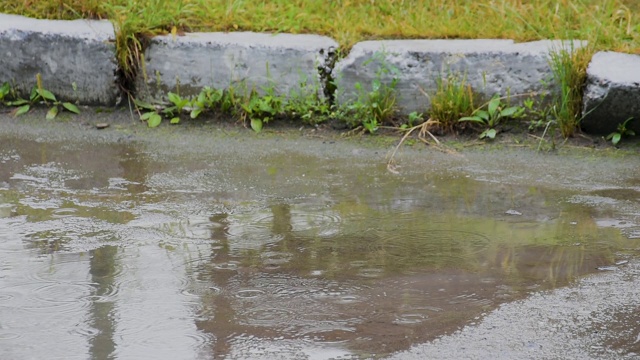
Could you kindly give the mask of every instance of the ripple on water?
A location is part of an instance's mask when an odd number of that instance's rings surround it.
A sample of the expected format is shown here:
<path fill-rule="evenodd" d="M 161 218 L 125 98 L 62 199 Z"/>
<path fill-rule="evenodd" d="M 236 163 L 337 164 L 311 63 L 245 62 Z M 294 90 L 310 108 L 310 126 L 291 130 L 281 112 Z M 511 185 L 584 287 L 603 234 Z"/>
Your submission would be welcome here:
<path fill-rule="evenodd" d="M 379 278 L 383 276 L 384 274 L 384 268 L 380 267 L 366 267 L 368 268 L 363 268 L 361 269 L 357 272 L 358 276 L 359 276 L 366 278 Z"/>
<path fill-rule="evenodd" d="M 221 293 L 222 289 L 219 287 L 211 285 L 211 283 L 207 281 L 192 281 L 187 283 L 185 288 L 181 291 L 181 294 L 186 296 L 193 297 L 199 297 L 204 296 L 217 295 Z"/>
<path fill-rule="evenodd" d="M 410 325 L 417 324 L 421 323 L 425 321 L 429 318 L 427 314 L 418 312 L 409 312 L 407 313 L 403 313 L 397 314 L 395 320 L 392 322 L 399 325 Z"/>
<path fill-rule="evenodd" d="M 240 290 L 235 293 L 235 297 L 242 299 L 254 299 L 265 295 L 266 293 L 265 291 L 258 289 L 243 289 L 245 290 Z"/>
<path fill-rule="evenodd" d="M 466 231 L 437 229 L 417 232 L 410 227 L 404 227 L 400 226 L 397 230 L 384 232 L 385 251 L 389 258 L 398 260 L 389 260 L 399 264 L 406 263 L 414 266 L 458 267 L 466 267 L 477 262 L 478 255 L 485 250 L 490 242 L 489 238 L 483 234 Z"/>
<path fill-rule="evenodd" d="M 248 325 L 265 326 L 281 326 L 290 323 L 296 318 L 296 314 L 292 311 L 288 309 L 278 308 L 273 308 L 262 308 L 252 309 L 244 313 L 243 312 L 243 317 L 248 324 Z"/>
<path fill-rule="evenodd" d="M 17 333 L 7 332 L 0 331 L 0 341 L 7 340 L 12 340 L 17 339 L 23 336 L 23 335 Z"/>
<path fill-rule="evenodd" d="M 306 233 L 313 232 L 313 235 L 323 237 L 330 237 L 340 234 L 343 221 L 340 215 L 336 212 L 328 210 L 324 208 L 317 209 L 313 208 L 306 208 L 293 208 L 291 216 L 291 225 L 292 231 Z"/>
<path fill-rule="evenodd" d="M 293 254 L 282 252 L 270 251 L 266 251 L 261 254 L 261 258 L 264 266 L 268 268 L 273 270 L 278 268 L 282 265 L 287 263 L 293 258 Z"/>
<path fill-rule="evenodd" d="M 239 266 L 239 262 L 235 261 L 228 261 L 230 262 L 226 262 L 214 263 L 212 267 L 216 270 L 223 271 L 237 271 Z"/>

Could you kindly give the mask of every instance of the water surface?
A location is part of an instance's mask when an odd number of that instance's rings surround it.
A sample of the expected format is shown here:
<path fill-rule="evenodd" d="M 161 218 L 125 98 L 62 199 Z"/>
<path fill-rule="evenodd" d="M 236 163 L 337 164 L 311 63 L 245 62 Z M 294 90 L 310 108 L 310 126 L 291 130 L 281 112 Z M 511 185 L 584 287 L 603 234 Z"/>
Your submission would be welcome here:
<path fill-rule="evenodd" d="M 252 139 L 168 140 L 164 143 L 139 141 L 60 141 L 0 134 L 0 358 L 95 359 L 292 359 L 362 358 L 387 356 L 474 322 L 501 303 L 524 297 L 530 292 L 562 286 L 580 276 L 612 266 L 640 249 L 635 218 L 639 193 L 631 170 L 623 166 L 619 176 L 598 177 L 611 170 L 598 161 L 587 168 L 570 168 L 563 177 L 545 170 L 544 155 L 537 154 L 537 164 L 517 160 L 519 155 L 507 154 L 505 162 L 481 160 L 497 154 L 478 155 L 472 160 L 434 153 L 417 153 L 423 160 L 406 159 L 400 176 L 386 170 L 383 151 L 356 145 L 304 140 Z"/>

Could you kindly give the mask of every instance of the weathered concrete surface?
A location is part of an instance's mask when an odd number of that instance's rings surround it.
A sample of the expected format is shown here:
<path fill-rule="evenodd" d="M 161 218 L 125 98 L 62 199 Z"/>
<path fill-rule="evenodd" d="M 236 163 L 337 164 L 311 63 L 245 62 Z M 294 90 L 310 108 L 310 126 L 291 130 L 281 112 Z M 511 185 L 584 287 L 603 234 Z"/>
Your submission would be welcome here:
<path fill-rule="evenodd" d="M 117 64 L 115 50 L 115 33 L 111 22 L 83 20 L 65 21 L 38 20 L 20 16 L 0 14 L 0 57 L 2 61 L 0 68 L 0 83 L 9 82 L 26 98 L 36 83 L 36 74 L 41 73 L 43 87 L 55 94 L 57 98 L 93 105 L 115 105 L 119 96 L 119 88 L 116 81 Z M 75 83 L 77 90 L 72 89 Z"/>
<path fill-rule="evenodd" d="M 400 113 L 406 114 L 411 112 L 428 110 L 430 106 L 429 96 L 433 95 L 437 88 L 436 79 L 446 78 L 451 75 L 460 78 L 464 77 L 473 90 L 488 99 L 496 93 L 505 96 L 509 94 L 519 96 L 513 98 L 512 102 L 522 101 L 530 95 L 536 96 L 555 90 L 552 71 L 549 64 L 549 56 L 552 51 L 575 49 L 584 45 L 584 42 L 540 41 L 525 43 L 515 43 L 511 40 L 393 40 L 389 41 L 367 41 L 356 44 L 348 56 L 336 64 L 333 75 L 337 82 L 337 91 L 336 100 L 341 103 L 356 99 L 358 94 L 354 87 L 356 83 L 360 83 L 364 89 L 370 89 L 372 81 L 379 76 L 386 84 L 390 83 L 393 76 L 397 78 L 397 103 Z M 392 71 L 380 74 L 380 70 L 385 68 Z"/>
<path fill-rule="evenodd" d="M 434 342 L 414 346 L 411 350 L 397 354 L 389 359 L 400 360 L 439 359 L 443 360 L 478 359 L 510 360 L 567 359 L 603 360 L 638 359 L 640 355 L 640 334 L 638 326 L 638 300 L 640 296 L 640 263 L 635 259 L 624 265 L 612 268 L 608 272 L 584 278 L 574 285 L 548 292 L 540 292 L 526 299 L 503 305 L 482 319 L 479 323 L 470 325 L 451 335 L 442 337 Z"/>
<path fill-rule="evenodd" d="M 254 87 L 259 91 L 266 87 L 272 86 L 277 94 L 289 95 L 291 91 L 300 91 L 302 83 L 306 83 L 306 91 L 317 91 L 319 95 L 323 95 L 325 84 L 324 75 L 330 71 L 338 44 L 328 37 L 312 35 L 274 34 L 244 32 L 235 33 L 190 33 L 183 36 L 174 37 L 170 35 L 154 37 L 145 53 L 145 62 L 137 78 L 136 85 L 138 97 L 147 100 L 158 100 L 166 97 L 167 92 L 178 92 L 182 95 L 194 95 L 207 85 L 216 88 L 228 88 L 231 83 L 240 86 L 246 85 L 249 90 Z"/>
<path fill-rule="evenodd" d="M 587 69 L 587 81 L 583 99 L 583 111 L 584 117 L 581 123 L 583 130 L 589 133 L 600 134 L 607 134 L 616 130 L 618 124 L 622 123 L 631 117 L 635 118 L 629 122 L 628 127 L 640 132 L 640 55 L 636 55 L 611 52 L 598 52 L 593 57 Z"/>

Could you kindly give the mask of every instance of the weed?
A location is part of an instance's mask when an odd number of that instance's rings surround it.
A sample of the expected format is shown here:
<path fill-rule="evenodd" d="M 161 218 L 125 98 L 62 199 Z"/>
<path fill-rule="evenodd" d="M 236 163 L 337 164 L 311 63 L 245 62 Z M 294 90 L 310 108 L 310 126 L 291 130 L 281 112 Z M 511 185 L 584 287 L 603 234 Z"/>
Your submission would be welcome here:
<path fill-rule="evenodd" d="M 391 120 L 395 114 L 396 110 L 396 88 L 398 81 L 397 75 L 400 71 L 386 61 L 384 52 L 376 52 L 371 58 L 363 63 L 363 67 L 372 62 L 376 62 L 379 66 L 371 83 L 371 90 L 366 90 L 364 86 L 358 82 L 354 85 L 357 95 L 357 99 L 345 105 L 344 115 L 356 121 L 346 121 L 353 127 L 360 126 L 370 133 L 376 132 L 379 126 Z M 383 78 L 387 78 L 391 76 L 390 83 L 383 82 Z"/>
<path fill-rule="evenodd" d="M 191 119 L 196 119 L 201 113 L 209 109 L 218 109 L 224 112 L 229 111 L 233 105 L 228 92 L 226 92 L 222 89 L 216 89 L 209 87 L 204 87 L 202 91 L 190 102 L 191 109 L 190 114 Z"/>
<path fill-rule="evenodd" d="M 144 101 L 137 99 L 133 99 L 141 121 L 146 121 L 149 128 L 153 128 L 159 126 L 162 120 L 162 116 L 159 114 L 159 110 L 154 105 Z"/>
<path fill-rule="evenodd" d="M 276 95 L 273 88 L 268 88 L 265 95 L 261 95 L 254 89 L 251 90 L 248 96 L 245 96 L 239 104 L 241 112 L 241 119 L 244 121 L 249 120 L 251 128 L 256 132 L 261 132 L 263 125 L 273 119 L 277 115 L 281 113 L 283 106 L 283 100 L 281 96 Z"/>
<path fill-rule="evenodd" d="M 556 146 L 555 139 L 555 134 L 557 127 L 557 122 L 554 120 L 549 120 L 546 124 L 542 135 L 539 139 L 537 150 L 539 152 L 542 148 L 543 143 L 546 142 L 545 137 L 548 132 L 550 134 L 549 139 L 550 137 L 550 141 L 548 143 L 548 150 L 555 150 Z"/>
<path fill-rule="evenodd" d="M 577 129 L 581 120 L 582 92 L 583 86 L 586 79 L 586 69 L 593 50 L 583 48 L 577 49 L 569 48 L 551 52 L 550 63 L 554 75 L 554 79 L 560 85 L 560 91 L 552 107 L 552 112 L 557 121 L 560 130 L 563 137 L 567 138 L 573 135 Z"/>
<path fill-rule="evenodd" d="M 171 117 L 170 124 L 178 124 L 180 121 L 180 115 L 183 111 L 185 107 L 189 106 L 191 104 L 191 100 L 187 98 L 182 98 L 177 94 L 170 92 L 168 94 L 168 98 L 172 105 L 172 106 L 165 108 L 163 111 L 165 114 Z"/>
<path fill-rule="evenodd" d="M 424 122 L 424 118 L 422 113 L 419 113 L 414 111 L 410 113 L 407 117 L 407 123 L 400 126 L 400 130 L 401 128 L 402 130 L 415 127 L 415 126 Z"/>
<path fill-rule="evenodd" d="M 36 76 L 36 85 L 31 91 L 29 99 L 24 99 L 14 95 L 9 84 L 5 82 L 0 88 L 0 102 L 2 102 L 6 105 L 16 107 L 13 112 L 14 116 L 19 116 L 29 112 L 33 105 L 40 103 L 43 103 L 49 107 L 46 117 L 47 120 L 52 120 L 57 116 L 61 109 L 63 109 L 76 114 L 80 113 L 79 107 L 69 102 L 64 102 L 58 101 L 54 94 L 50 91 L 43 88 L 41 75 L 38 73 Z M 14 99 L 11 101 L 6 101 L 11 94 Z"/>
<path fill-rule="evenodd" d="M 606 137 L 606 140 L 610 140 L 615 147 L 623 137 L 628 136 L 635 136 L 635 132 L 631 129 L 627 128 L 627 124 L 634 118 L 630 117 L 622 123 L 617 125 L 617 130 Z"/>
<path fill-rule="evenodd" d="M 304 123 L 311 124 L 317 124 L 327 119 L 331 114 L 331 106 L 327 100 L 319 96 L 317 87 L 308 87 L 306 80 L 301 82 L 299 88 L 302 90 L 298 91 L 292 90 L 289 95 L 284 106 L 284 111 L 290 118 L 300 118 Z"/>
<path fill-rule="evenodd" d="M 467 121 L 478 123 L 483 125 L 485 129 L 480 135 L 480 139 L 487 138 L 494 139 L 497 133 L 496 128 L 503 119 L 521 117 L 525 110 L 525 107 L 515 106 L 508 106 L 502 102 L 502 98 L 496 94 L 486 105 L 487 109 L 483 110 L 484 106 L 474 111 L 472 116 L 463 117 L 458 120 L 462 122 Z"/>
<path fill-rule="evenodd" d="M 466 83 L 466 76 L 462 76 L 450 74 L 445 78 L 436 79 L 437 88 L 435 94 L 431 96 L 431 105 L 430 114 L 431 118 L 438 122 L 438 126 L 447 131 L 451 132 L 458 123 L 460 118 L 471 116 L 474 110 L 474 93 L 470 85 Z"/>

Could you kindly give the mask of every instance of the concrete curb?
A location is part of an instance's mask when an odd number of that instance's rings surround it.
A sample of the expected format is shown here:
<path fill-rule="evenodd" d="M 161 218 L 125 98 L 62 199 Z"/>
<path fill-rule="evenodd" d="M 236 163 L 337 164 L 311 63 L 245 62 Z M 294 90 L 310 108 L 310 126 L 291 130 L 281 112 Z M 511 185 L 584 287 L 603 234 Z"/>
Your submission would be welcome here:
<path fill-rule="evenodd" d="M 452 75 L 463 77 L 474 90 L 488 99 L 495 94 L 512 95 L 512 103 L 520 102 L 528 97 L 557 92 L 558 86 L 554 81 L 549 62 L 550 52 L 561 49 L 576 49 L 586 44 L 580 41 L 566 42 L 545 40 L 527 43 L 515 43 L 511 40 L 413 40 L 367 41 L 356 44 L 348 55 L 336 64 L 337 42 L 327 37 L 314 35 L 242 33 L 193 33 L 182 36 L 160 36 L 153 38 L 145 52 L 144 61 L 135 81 L 138 98 L 149 101 L 166 101 L 167 92 L 178 92 L 183 96 L 194 95 L 207 85 L 220 89 L 241 85 L 245 91 L 271 89 L 275 94 L 289 96 L 296 93 L 324 95 L 339 104 L 344 104 L 358 97 L 357 84 L 366 92 L 376 79 L 388 84 L 394 76 L 398 81 L 396 91 L 400 114 L 428 111 L 430 104 L 429 96 L 436 90 L 436 80 Z M 120 98 L 113 26 L 107 21 L 60 21 L 38 20 L 19 16 L 0 14 L 0 56 L 5 60 L 0 68 L 0 84 L 8 81 L 21 96 L 27 97 L 36 82 L 36 74 L 41 74 L 43 87 L 51 91 L 61 100 L 75 101 L 89 105 L 115 105 Z M 606 134 L 630 117 L 640 119 L 640 55 L 597 53 L 589 67 L 584 100 L 585 115 L 581 125 L 586 132 Z M 334 77 L 335 91 L 328 84 Z M 640 121 L 632 128 L 640 130 Z"/>
<path fill-rule="evenodd" d="M 145 63 L 136 80 L 136 88 L 138 96 L 147 101 L 154 100 L 165 100 L 168 92 L 179 92 L 181 96 L 197 95 L 206 85 L 218 89 L 226 89 L 231 85 L 261 92 L 270 87 L 275 94 L 288 96 L 293 92 L 315 92 L 322 97 L 326 88 L 327 79 L 326 75 L 334 61 L 337 42 L 327 37 L 314 35 L 272 34 L 245 32 L 231 33 L 190 33 L 183 36 L 160 36 L 154 37 L 145 52 Z"/>
<path fill-rule="evenodd" d="M 36 74 L 41 74 L 43 88 L 52 91 L 59 100 L 75 101 L 89 105 L 115 105 L 120 95 L 116 74 L 118 69 L 115 51 L 115 32 L 112 24 L 107 21 L 94 21 L 86 20 L 64 21 L 38 20 L 19 16 L 0 14 L 0 56 L 3 60 L 0 69 L 0 83 L 9 82 L 20 95 L 28 98 L 30 91 L 36 84 Z"/>
<path fill-rule="evenodd" d="M 616 130 L 617 125 L 623 123 L 629 118 L 633 118 L 628 125 L 632 129 L 640 135 L 640 56 L 611 52 L 598 52 L 593 57 L 587 69 L 587 80 L 583 100 L 583 112 L 584 116 L 581 125 L 584 130 L 589 133 L 608 134 Z"/>
<path fill-rule="evenodd" d="M 538 100 L 544 94 L 557 92 L 558 84 L 554 83 L 552 70 L 549 64 L 549 59 L 551 51 L 572 50 L 584 46 L 586 42 L 539 41 L 526 43 L 515 43 L 511 40 L 394 40 L 390 41 L 367 41 L 356 44 L 346 58 L 338 62 L 333 72 L 333 76 L 337 81 L 337 102 L 342 103 L 357 99 L 358 94 L 355 90 L 355 84 L 359 82 L 366 91 L 370 91 L 372 81 L 377 78 L 381 78 L 383 82 L 390 83 L 392 78 L 397 78 L 397 103 L 401 114 L 408 114 L 413 111 L 423 112 L 430 108 L 430 97 L 436 92 L 438 80 L 454 77 L 458 81 L 464 81 L 478 94 L 487 100 L 497 93 L 503 96 L 513 95 L 511 103 L 520 103 L 530 96 Z"/>

